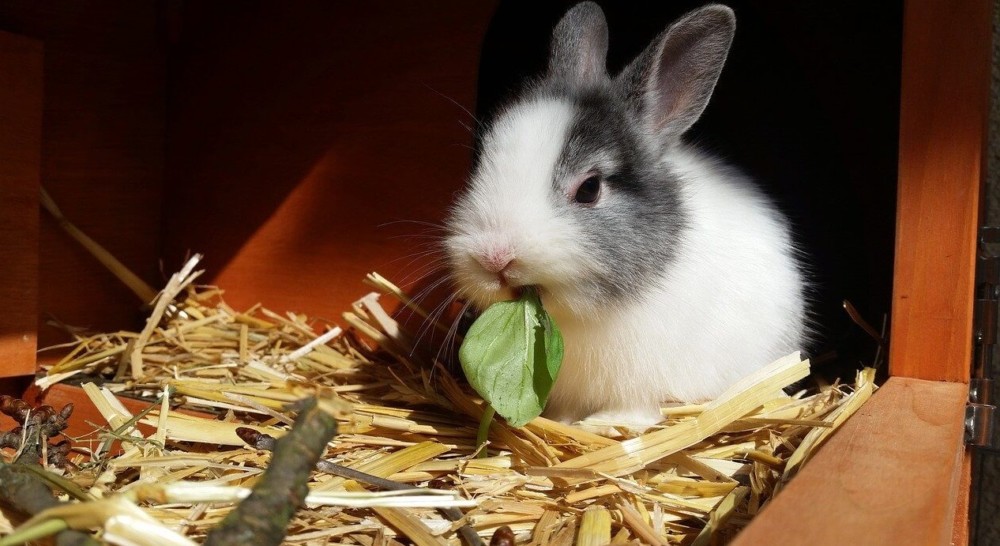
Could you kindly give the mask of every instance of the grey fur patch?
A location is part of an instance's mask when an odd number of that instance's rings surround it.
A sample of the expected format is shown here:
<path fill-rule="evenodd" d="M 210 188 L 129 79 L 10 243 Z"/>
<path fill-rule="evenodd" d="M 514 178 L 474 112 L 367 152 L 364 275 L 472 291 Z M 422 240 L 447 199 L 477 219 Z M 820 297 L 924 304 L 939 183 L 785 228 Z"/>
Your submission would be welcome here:
<path fill-rule="evenodd" d="M 631 63 L 616 78 L 616 92 L 634 111 L 642 112 L 641 120 L 650 134 L 658 134 L 665 148 L 675 143 L 699 118 L 708 104 L 725 62 L 735 31 L 735 16 L 730 8 L 722 5 L 707 5 L 686 14 L 668 27 Z"/>
<path fill-rule="evenodd" d="M 608 44 L 608 29 L 603 12 L 599 6 L 592 2 L 584 2 L 576 5 L 567 12 L 554 29 L 551 42 L 551 53 L 549 65 L 549 77 L 584 84 L 592 84 L 607 78 L 606 63 Z"/>
<path fill-rule="evenodd" d="M 674 258 L 687 223 L 680 192 L 679 181 L 659 155 L 659 143 L 642 134 L 636 115 L 609 84 L 580 90 L 553 82 L 541 82 L 530 100 L 549 96 L 574 105 L 575 115 L 568 137 L 554 171 L 553 188 L 554 199 L 563 200 L 558 208 L 567 210 L 582 229 L 583 244 L 598 263 L 603 274 L 592 283 L 594 299 L 608 304 L 640 300 L 646 290 L 655 284 Z M 566 195 L 565 184 L 588 172 L 596 172 L 614 196 L 593 207 L 573 203 Z"/>
<path fill-rule="evenodd" d="M 590 1 L 571 8 L 553 31 L 548 74 L 523 94 L 523 103 L 548 98 L 573 105 L 575 116 L 552 179 L 556 210 L 565 210 L 581 229 L 582 244 L 597 263 L 598 277 L 587 284 L 593 300 L 608 304 L 641 300 L 647 290 L 655 285 L 674 259 L 689 223 L 677 176 L 663 158 L 701 114 L 709 100 L 724 63 L 736 27 L 732 10 L 722 5 L 709 5 L 686 14 L 662 33 L 613 80 L 606 72 L 607 26 L 602 10 Z M 566 194 L 566 184 L 588 173 L 598 173 L 612 196 L 593 206 L 574 203 Z"/>

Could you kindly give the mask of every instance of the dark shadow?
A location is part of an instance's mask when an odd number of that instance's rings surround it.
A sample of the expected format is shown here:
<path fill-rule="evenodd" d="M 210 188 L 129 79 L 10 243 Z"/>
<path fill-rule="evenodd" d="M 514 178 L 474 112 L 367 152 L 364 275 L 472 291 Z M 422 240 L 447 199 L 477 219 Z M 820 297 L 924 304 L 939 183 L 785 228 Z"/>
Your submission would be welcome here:
<path fill-rule="evenodd" d="M 359 292 L 364 271 L 377 270 L 398 281 L 413 244 L 393 236 L 423 232 L 422 225 L 379 227 L 398 220 L 439 221 L 465 178 L 472 135 L 461 124 L 474 124 L 463 108 L 471 108 L 480 40 L 493 5 L 451 2 L 430 8 L 408 2 L 354 3 L 321 1 L 287 2 L 222 1 L 183 3 L 173 19 L 167 114 L 167 182 L 164 242 L 170 272 L 189 250 L 205 253 L 205 269 L 217 275 L 232 265 L 245 245 L 262 256 L 249 267 L 245 258 L 238 258 L 245 285 L 228 287 L 236 294 L 247 294 L 252 286 L 251 269 L 258 278 L 295 277 L 305 286 L 288 287 L 288 297 L 273 285 L 259 285 L 260 293 L 285 306 L 306 312 L 340 313 Z M 263 241 L 251 239 L 269 219 L 281 225 Z M 343 296 L 328 296 L 340 286 L 345 286 Z M 328 297 L 325 308 L 314 303 Z"/>

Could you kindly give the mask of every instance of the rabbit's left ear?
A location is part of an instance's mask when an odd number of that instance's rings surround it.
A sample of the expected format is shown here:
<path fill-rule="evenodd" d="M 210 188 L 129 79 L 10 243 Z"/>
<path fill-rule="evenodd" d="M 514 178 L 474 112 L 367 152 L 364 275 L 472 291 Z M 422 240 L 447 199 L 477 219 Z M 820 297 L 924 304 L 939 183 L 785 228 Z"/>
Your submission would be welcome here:
<path fill-rule="evenodd" d="M 658 135 L 663 142 L 676 140 L 698 120 L 708 103 L 723 68 L 735 31 L 735 15 L 731 9 L 722 5 L 709 5 L 688 13 L 671 25 L 659 37 L 616 78 L 616 84 L 623 87 L 622 92 L 631 101 L 645 123 L 649 134 Z"/>
<path fill-rule="evenodd" d="M 564 81 L 576 87 L 592 86 L 607 79 L 606 60 L 608 45 L 608 32 L 606 20 L 602 9 L 594 2 L 583 2 L 570 9 L 559 22 L 553 31 L 548 71 L 549 77 Z"/>

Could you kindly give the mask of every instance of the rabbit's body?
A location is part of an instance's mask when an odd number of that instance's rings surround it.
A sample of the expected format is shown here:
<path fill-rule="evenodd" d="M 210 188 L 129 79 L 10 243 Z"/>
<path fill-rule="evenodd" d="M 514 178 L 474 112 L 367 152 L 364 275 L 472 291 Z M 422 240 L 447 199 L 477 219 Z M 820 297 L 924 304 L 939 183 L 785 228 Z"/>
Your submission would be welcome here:
<path fill-rule="evenodd" d="M 501 113 L 484 137 L 480 157 L 468 189 L 457 202 L 448 223 L 447 251 L 459 292 L 480 307 L 512 297 L 518 286 L 534 285 L 565 338 L 565 358 L 545 414 L 565 422 L 589 418 L 640 425 L 658 422 L 660 401 L 705 401 L 750 372 L 800 347 L 804 331 L 803 282 L 786 222 L 776 208 L 738 172 L 702 155 L 680 141 L 680 135 L 697 119 L 711 94 L 733 35 L 732 11 L 716 5 L 693 12 L 668 29 L 650 48 L 613 80 L 604 69 L 607 33 L 599 7 L 586 2 L 573 8 L 555 29 L 549 74 Z"/>
<path fill-rule="evenodd" d="M 681 182 L 681 205 L 687 212 L 687 223 L 673 259 L 664 269 L 658 281 L 645 288 L 636 300 L 591 316 L 582 316 L 557 308 L 551 310 L 564 335 L 566 355 L 546 413 L 555 420 L 572 421 L 587 417 L 603 421 L 647 425 L 662 420 L 658 410 L 661 401 L 701 402 L 712 399 L 748 373 L 802 347 L 804 311 L 800 275 L 784 221 L 770 203 L 733 170 L 684 148 L 670 153 L 668 163 L 677 172 Z"/>

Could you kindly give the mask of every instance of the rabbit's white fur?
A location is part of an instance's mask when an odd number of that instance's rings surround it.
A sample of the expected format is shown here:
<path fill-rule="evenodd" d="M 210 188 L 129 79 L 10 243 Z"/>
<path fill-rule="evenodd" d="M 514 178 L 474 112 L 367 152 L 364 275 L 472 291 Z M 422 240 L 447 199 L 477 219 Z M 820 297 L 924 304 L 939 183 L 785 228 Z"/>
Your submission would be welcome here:
<path fill-rule="evenodd" d="M 660 421 L 659 405 L 664 401 L 701 402 L 715 398 L 739 379 L 802 346 L 804 311 L 801 278 L 786 228 L 769 203 L 728 169 L 688 149 L 678 147 L 667 158 L 682 178 L 683 203 L 689 211 L 689 230 L 681 241 L 677 258 L 662 275 L 659 282 L 632 304 L 596 315 L 582 316 L 551 310 L 565 337 L 566 355 L 563 368 L 550 398 L 549 417 L 569 422 L 584 415 L 598 421 L 647 425 Z"/>
<path fill-rule="evenodd" d="M 473 257 L 495 247 L 512 247 L 521 266 L 513 273 L 520 284 L 540 285 L 542 301 L 565 337 L 565 359 L 545 412 L 552 418 L 569 422 L 585 418 L 640 426 L 659 422 L 661 401 L 700 402 L 716 397 L 741 377 L 802 346 L 804 314 L 802 280 L 785 222 L 772 205 L 735 171 L 683 145 L 674 146 L 662 159 L 680 180 L 681 202 L 689 221 L 674 258 L 657 280 L 635 299 L 597 309 L 585 295 L 590 270 L 599 266 L 590 260 L 572 216 L 562 214 L 550 182 L 573 115 L 571 106 L 554 99 L 519 104 L 504 114 L 487 137 L 478 175 L 453 213 L 452 225 L 458 227 L 448 243 L 457 283 L 480 308 L 512 296 L 495 275 L 484 270 Z M 605 194 L 602 204 L 617 196 Z"/>
<path fill-rule="evenodd" d="M 464 295 L 481 308 L 513 296 L 512 291 L 501 284 L 497 276 L 481 267 L 476 257 L 500 248 L 515 249 L 518 262 L 539 265 L 515 269 L 513 273 L 521 285 L 534 284 L 555 288 L 559 285 L 566 293 L 566 302 L 584 303 L 587 298 L 573 298 L 574 280 L 592 264 L 580 263 L 583 254 L 576 241 L 581 234 L 572 217 L 557 214 L 550 183 L 557 158 L 562 151 L 573 112 L 571 106 L 561 101 L 550 99 L 523 104 L 507 112 L 492 128 L 476 178 L 461 201 L 456 204 L 450 224 L 453 233 L 446 242 L 451 258 L 453 274 Z"/>
<path fill-rule="evenodd" d="M 554 30 L 548 75 L 498 116 L 481 141 L 482 151 L 466 192 L 459 198 L 449 218 L 446 250 L 459 293 L 480 308 L 514 296 L 510 287 L 535 286 L 565 339 L 565 359 L 546 408 L 547 416 L 566 422 L 590 419 L 641 426 L 659 422 L 662 401 L 700 402 L 716 397 L 743 376 L 801 347 L 805 329 L 804 284 L 786 221 L 770 201 L 739 173 L 683 144 L 680 136 L 700 117 L 714 89 L 735 30 L 734 12 L 723 6 L 706 6 L 681 17 L 613 79 L 606 72 L 607 27 L 599 6 L 586 1 L 569 10 Z"/>

